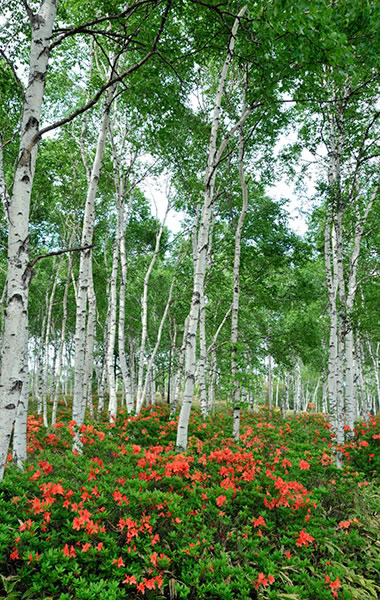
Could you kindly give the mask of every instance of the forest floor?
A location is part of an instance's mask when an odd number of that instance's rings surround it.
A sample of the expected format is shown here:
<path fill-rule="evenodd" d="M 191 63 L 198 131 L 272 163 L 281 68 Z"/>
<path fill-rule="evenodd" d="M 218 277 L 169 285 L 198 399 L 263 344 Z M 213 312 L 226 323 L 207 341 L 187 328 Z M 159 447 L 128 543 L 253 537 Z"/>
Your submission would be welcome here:
<path fill-rule="evenodd" d="M 250 599 L 295 600 L 376 600 L 379 596 L 380 549 L 379 534 L 380 491 L 380 417 L 356 425 L 354 440 L 344 446 L 344 468 L 338 471 L 333 464 L 331 431 L 325 415 L 306 413 L 284 419 L 264 408 L 256 413 L 243 412 L 240 443 L 231 438 L 231 415 L 228 410 L 220 410 L 205 422 L 197 411 L 192 411 L 187 454 L 175 452 L 176 419 L 170 419 L 166 405 L 143 410 L 139 417 L 130 417 L 121 409 L 116 421 L 110 425 L 105 416 L 80 428 L 83 450 L 81 454 L 70 451 L 75 424 L 70 418 L 70 405 L 61 405 L 57 424 L 46 431 L 39 416 L 31 414 L 28 421 L 28 460 L 22 473 L 9 461 L 0 491 L 0 598 L 33 600 L 108 600 L 133 599 L 246 600 Z"/>

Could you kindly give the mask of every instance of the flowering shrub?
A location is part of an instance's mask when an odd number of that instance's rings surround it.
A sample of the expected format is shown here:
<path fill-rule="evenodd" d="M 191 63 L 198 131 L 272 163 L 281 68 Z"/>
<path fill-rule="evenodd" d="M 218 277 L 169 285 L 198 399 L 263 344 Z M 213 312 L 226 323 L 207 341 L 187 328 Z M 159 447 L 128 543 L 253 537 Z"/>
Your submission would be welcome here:
<path fill-rule="evenodd" d="M 63 407 L 57 424 L 46 432 L 39 417 L 30 416 L 28 426 L 29 459 L 22 474 L 9 462 L 0 492 L 0 561 L 4 591 L 12 589 L 12 597 L 62 600 L 137 599 L 246 600 L 252 598 L 322 600 L 375 599 L 380 591 L 376 581 L 379 558 L 375 514 L 378 501 L 374 469 L 359 468 L 379 442 L 379 422 L 375 419 L 357 428 L 354 440 L 344 447 L 345 469 L 336 471 L 331 455 L 331 433 L 323 415 L 305 414 L 283 421 L 277 413 L 243 414 L 240 444 L 230 437 L 231 415 L 222 411 L 205 423 L 197 412 L 191 415 L 189 452 L 180 454 L 175 451 L 176 420 L 170 420 L 166 406 L 143 411 L 139 417 L 131 417 L 122 411 L 112 425 L 105 418 L 80 427 L 83 454 L 70 452 L 75 423 L 70 420 L 68 408 Z"/>

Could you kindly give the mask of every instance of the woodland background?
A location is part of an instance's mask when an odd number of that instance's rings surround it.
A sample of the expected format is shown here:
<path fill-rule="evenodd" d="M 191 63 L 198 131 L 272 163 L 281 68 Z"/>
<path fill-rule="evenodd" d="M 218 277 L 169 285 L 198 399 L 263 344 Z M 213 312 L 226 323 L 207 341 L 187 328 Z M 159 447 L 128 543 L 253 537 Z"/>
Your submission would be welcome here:
<path fill-rule="evenodd" d="M 379 3 L 370 0 L 258 1 L 142 0 L 129 3 L 107 0 L 83 3 L 73 0 L 3 1 L 0 25 L 0 191 L 2 202 L 0 233 L 2 360 L 0 384 L 1 467 L 3 472 L 14 425 L 13 454 L 20 467 L 26 456 L 26 421 L 29 391 L 46 426 L 55 422 L 59 396 L 73 396 L 72 418 L 78 426 L 104 408 L 114 420 L 121 405 L 132 414 L 159 400 L 181 407 L 176 446 L 185 450 L 191 404 L 194 396 L 205 416 L 227 402 L 233 407 L 233 436 L 239 438 L 240 407 L 264 405 L 298 412 L 311 408 L 328 413 L 338 446 L 351 436 L 355 419 L 380 409 L 378 278 L 379 221 L 378 116 Z M 295 187 L 300 207 L 307 202 L 307 232 L 301 236 L 291 228 L 286 198 L 272 200 L 269 190 L 284 178 Z M 181 229 L 175 235 L 158 219 L 144 190 L 155 181 L 164 186 L 169 210 L 184 214 Z"/>

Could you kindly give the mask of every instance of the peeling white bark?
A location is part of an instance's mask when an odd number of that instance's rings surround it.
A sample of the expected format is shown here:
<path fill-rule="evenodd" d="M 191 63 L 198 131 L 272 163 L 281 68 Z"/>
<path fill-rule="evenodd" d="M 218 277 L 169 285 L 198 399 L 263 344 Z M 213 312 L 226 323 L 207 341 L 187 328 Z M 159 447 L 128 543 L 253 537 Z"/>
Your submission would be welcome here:
<path fill-rule="evenodd" d="M 31 42 L 28 83 L 25 94 L 20 132 L 20 144 L 17 164 L 15 170 L 12 195 L 6 213 L 8 221 L 8 280 L 6 311 L 4 317 L 4 329 L 0 383 L 0 481 L 2 480 L 13 426 L 19 404 L 23 396 L 23 389 L 27 382 L 28 364 L 27 360 L 28 348 L 28 298 L 31 273 L 29 265 L 29 221 L 30 203 L 37 153 L 37 146 L 34 139 L 39 130 L 41 110 L 43 100 L 52 31 L 56 15 L 56 0 L 43 0 L 36 14 L 31 15 Z"/>

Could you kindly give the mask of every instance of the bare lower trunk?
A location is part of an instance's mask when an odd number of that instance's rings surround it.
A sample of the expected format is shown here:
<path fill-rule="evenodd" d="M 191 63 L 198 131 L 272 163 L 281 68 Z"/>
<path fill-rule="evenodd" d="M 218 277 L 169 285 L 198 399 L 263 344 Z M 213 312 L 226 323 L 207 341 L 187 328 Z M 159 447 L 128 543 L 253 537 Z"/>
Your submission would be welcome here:
<path fill-rule="evenodd" d="M 55 275 L 47 309 L 47 319 L 45 337 L 45 364 L 43 380 L 42 405 L 43 409 L 43 418 L 44 426 L 48 427 L 47 405 L 48 385 L 50 355 L 50 338 L 52 314 L 53 303 L 61 267 L 62 265 L 62 260 L 61 260 Z M 52 267 L 54 272 L 55 260 Z M 63 254 L 61 258 L 63 258 Z"/>
<path fill-rule="evenodd" d="M 96 299 L 94 287 L 92 267 L 92 263 L 89 264 L 90 270 L 88 284 L 88 312 L 86 338 L 85 362 L 84 369 L 85 394 L 87 407 L 88 407 L 91 419 L 94 419 L 94 412 L 92 396 L 93 365 L 94 347 L 96 320 Z"/>
<path fill-rule="evenodd" d="M 295 365 L 294 384 L 294 413 L 297 414 L 301 409 L 301 362 L 298 357 Z"/>
<path fill-rule="evenodd" d="M 118 333 L 118 348 L 120 365 L 126 402 L 127 412 L 132 413 L 134 406 L 131 388 L 131 380 L 126 357 L 125 347 L 126 343 L 125 336 L 125 298 L 127 278 L 127 263 L 125 241 L 125 234 L 128 217 L 133 201 L 133 193 L 131 195 L 126 214 L 124 214 L 124 195 L 122 190 L 120 201 L 120 205 L 119 209 L 120 213 L 121 228 L 120 235 L 120 245 L 119 249 L 120 255 L 120 274 L 119 297 L 119 310 Z"/>
<path fill-rule="evenodd" d="M 205 298 L 203 294 L 200 299 L 199 331 L 199 336 L 200 344 L 198 364 L 199 391 L 200 395 L 200 408 L 203 418 L 206 418 L 208 413 L 207 391 L 206 378 L 206 357 L 207 353 L 206 338 L 206 313 Z"/>
<path fill-rule="evenodd" d="M 183 376 L 184 363 L 185 355 L 186 343 L 188 328 L 188 318 L 185 319 L 184 329 L 183 340 L 178 360 L 178 368 L 176 376 L 176 384 L 175 393 L 171 403 L 170 411 L 170 415 L 172 416 L 176 413 L 177 406 L 180 400 L 181 388 Z"/>
<path fill-rule="evenodd" d="M 116 386 L 114 364 L 114 358 L 117 322 L 117 280 L 119 248 L 119 232 L 120 224 L 118 221 L 116 229 L 116 237 L 114 241 L 112 260 L 112 266 L 110 282 L 109 307 L 109 321 L 107 355 L 106 354 L 107 366 L 108 384 L 109 396 L 108 413 L 110 420 L 115 420 L 117 413 L 117 401 Z"/>

